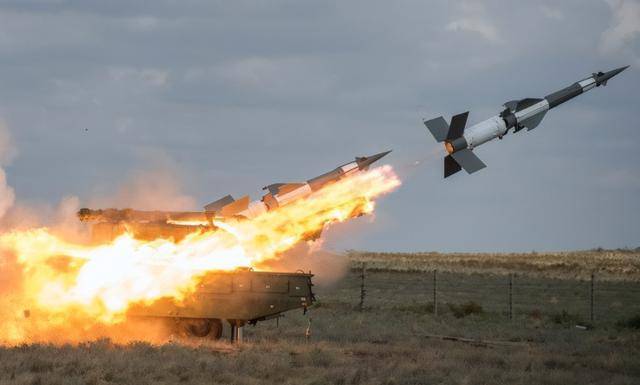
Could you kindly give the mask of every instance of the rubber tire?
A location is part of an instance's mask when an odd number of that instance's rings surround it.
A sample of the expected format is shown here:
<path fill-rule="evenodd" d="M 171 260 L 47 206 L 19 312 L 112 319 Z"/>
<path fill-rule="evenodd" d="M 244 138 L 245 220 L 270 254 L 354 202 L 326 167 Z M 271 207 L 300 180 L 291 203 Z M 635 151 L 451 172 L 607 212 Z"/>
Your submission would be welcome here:
<path fill-rule="evenodd" d="M 211 329 L 209 336 L 211 338 L 215 340 L 219 340 L 222 336 L 223 330 L 223 325 L 221 320 L 219 319 L 210 319 Z"/>
<path fill-rule="evenodd" d="M 188 320 L 184 320 L 184 329 L 190 336 L 201 337 L 206 337 L 211 331 L 212 327 L 212 323 L 210 319 L 192 319 Z"/>

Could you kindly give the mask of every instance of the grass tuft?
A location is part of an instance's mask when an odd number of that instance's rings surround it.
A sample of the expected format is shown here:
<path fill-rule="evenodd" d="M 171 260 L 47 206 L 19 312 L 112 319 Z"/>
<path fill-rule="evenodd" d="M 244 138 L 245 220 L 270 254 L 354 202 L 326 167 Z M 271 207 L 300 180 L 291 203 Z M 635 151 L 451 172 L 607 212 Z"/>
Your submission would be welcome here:
<path fill-rule="evenodd" d="M 446 303 L 449 309 L 456 318 L 462 318 L 474 314 L 483 314 L 483 309 L 481 305 L 473 301 L 468 301 L 462 304 L 458 304 Z"/>
<path fill-rule="evenodd" d="M 616 327 L 623 328 L 640 330 L 640 314 L 631 317 L 620 320 L 616 323 Z"/>

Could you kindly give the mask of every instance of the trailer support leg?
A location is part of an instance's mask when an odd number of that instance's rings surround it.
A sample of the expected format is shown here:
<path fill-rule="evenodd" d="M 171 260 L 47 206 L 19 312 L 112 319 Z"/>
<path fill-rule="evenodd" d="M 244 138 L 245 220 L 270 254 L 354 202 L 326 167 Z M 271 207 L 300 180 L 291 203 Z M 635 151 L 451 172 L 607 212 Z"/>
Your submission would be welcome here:
<path fill-rule="evenodd" d="M 230 342 L 233 343 L 239 343 L 243 342 L 243 333 L 244 323 L 239 321 L 234 320 L 230 320 L 229 322 L 230 326 Z"/>

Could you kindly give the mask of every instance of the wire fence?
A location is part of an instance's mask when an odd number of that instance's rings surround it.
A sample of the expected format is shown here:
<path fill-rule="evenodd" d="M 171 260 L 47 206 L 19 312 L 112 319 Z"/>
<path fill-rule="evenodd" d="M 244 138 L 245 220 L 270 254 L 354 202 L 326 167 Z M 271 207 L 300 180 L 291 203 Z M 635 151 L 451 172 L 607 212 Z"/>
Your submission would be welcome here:
<path fill-rule="evenodd" d="M 476 311 L 511 319 L 552 317 L 560 322 L 571 322 L 587 324 L 597 324 L 614 323 L 634 315 L 640 315 L 640 282 L 630 281 L 611 281 L 599 280 L 597 274 L 582 280 L 568 280 L 517 275 L 467 274 L 437 271 L 415 272 L 400 272 L 367 270 L 364 262 L 360 267 L 352 270 L 349 275 L 330 291 L 320 297 L 330 301 L 349 301 L 359 310 L 368 309 L 411 310 L 431 313 L 435 316 L 462 311 Z"/>

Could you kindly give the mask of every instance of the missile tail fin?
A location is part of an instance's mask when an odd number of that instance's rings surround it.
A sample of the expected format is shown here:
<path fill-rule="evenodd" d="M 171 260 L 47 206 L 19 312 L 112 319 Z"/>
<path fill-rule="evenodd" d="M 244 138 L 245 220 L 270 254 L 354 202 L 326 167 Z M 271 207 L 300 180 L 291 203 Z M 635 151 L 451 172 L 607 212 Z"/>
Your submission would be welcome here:
<path fill-rule="evenodd" d="M 460 171 L 462 168 L 451 155 L 449 155 L 444 158 L 444 178 L 446 178 Z"/>
<path fill-rule="evenodd" d="M 440 117 L 426 121 L 424 121 L 425 126 L 426 126 L 436 140 L 438 142 L 442 142 L 446 140 L 448 131 L 449 131 L 449 126 L 445 120 L 441 115 Z"/>
<path fill-rule="evenodd" d="M 228 195 L 224 197 L 206 205 L 207 206 L 204 206 L 206 212 L 216 212 L 223 208 L 225 206 L 230 204 L 234 202 L 236 200 L 230 195 Z"/>
<path fill-rule="evenodd" d="M 457 139 L 463 135 L 469 113 L 468 111 L 463 113 L 453 116 L 451 120 L 451 124 L 448 124 L 442 116 L 424 122 L 425 125 L 429 130 L 437 142 L 442 142 Z"/>
<path fill-rule="evenodd" d="M 249 201 L 249 196 L 245 196 L 225 206 L 220 209 L 219 216 L 226 217 L 231 217 L 245 210 L 249 207 L 250 199 Z"/>
<path fill-rule="evenodd" d="M 453 153 L 451 156 L 468 174 L 474 173 L 486 167 L 486 166 L 470 149 L 464 149 Z"/>
<path fill-rule="evenodd" d="M 276 183 L 263 187 L 263 190 L 267 190 L 272 194 L 277 194 L 279 189 L 284 185 L 286 184 L 284 183 Z"/>
<path fill-rule="evenodd" d="M 449 140 L 453 140 L 458 138 L 462 136 L 464 132 L 465 127 L 469 112 L 468 111 L 463 113 L 456 115 L 452 117 L 446 139 Z"/>

